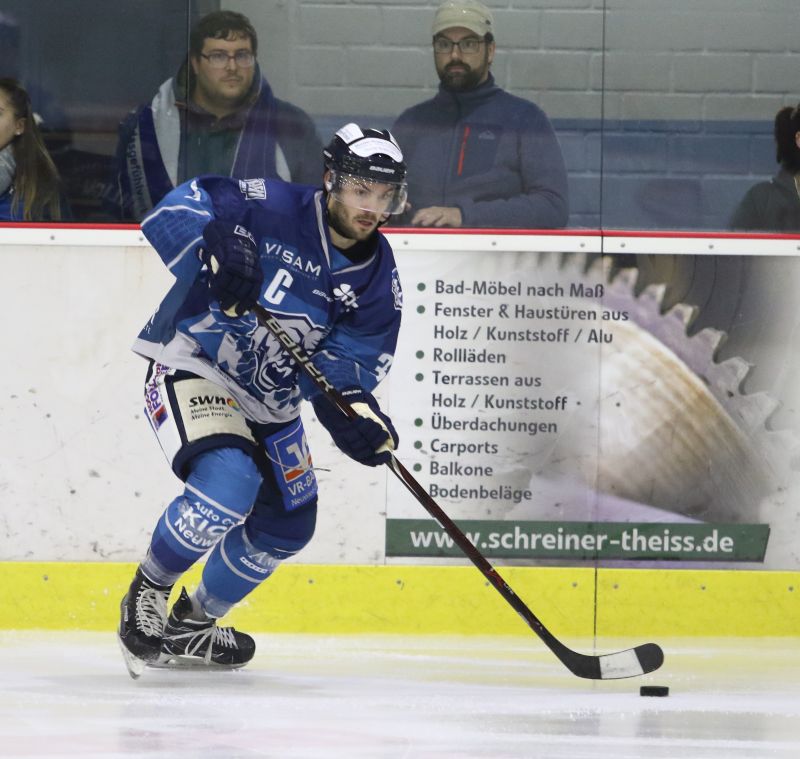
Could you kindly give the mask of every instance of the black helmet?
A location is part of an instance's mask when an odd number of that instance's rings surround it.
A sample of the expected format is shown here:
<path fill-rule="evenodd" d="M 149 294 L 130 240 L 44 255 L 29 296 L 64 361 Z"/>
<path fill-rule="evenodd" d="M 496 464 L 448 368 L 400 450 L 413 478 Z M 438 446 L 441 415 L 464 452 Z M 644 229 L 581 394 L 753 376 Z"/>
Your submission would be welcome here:
<path fill-rule="evenodd" d="M 354 123 L 349 123 L 338 130 L 329 144 L 323 151 L 325 167 L 331 170 L 380 182 L 400 184 L 404 183 L 407 170 L 400 147 L 389 131 L 370 128 L 363 129 Z"/>
<path fill-rule="evenodd" d="M 333 200 L 348 206 L 381 213 L 384 221 L 391 215 L 404 213 L 407 199 L 406 168 L 400 148 L 388 130 L 364 129 L 351 122 L 338 130 L 330 143 L 323 151 L 325 166 L 329 173 L 326 179 L 325 188 Z"/>

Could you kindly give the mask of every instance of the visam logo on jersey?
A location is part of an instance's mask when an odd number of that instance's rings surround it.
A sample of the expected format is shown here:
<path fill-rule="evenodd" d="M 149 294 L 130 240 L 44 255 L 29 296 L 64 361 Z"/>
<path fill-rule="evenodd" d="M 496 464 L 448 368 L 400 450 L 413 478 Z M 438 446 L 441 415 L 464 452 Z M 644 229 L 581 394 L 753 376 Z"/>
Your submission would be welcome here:
<path fill-rule="evenodd" d="M 267 237 L 262 240 L 263 250 L 267 256 L 278 261 L 288 272 L 300 274 L 311 279 L 317 279 L 321 276 L 322 265 L 302 255 L 293 247 L 284 245 L 282 241 Z"/>

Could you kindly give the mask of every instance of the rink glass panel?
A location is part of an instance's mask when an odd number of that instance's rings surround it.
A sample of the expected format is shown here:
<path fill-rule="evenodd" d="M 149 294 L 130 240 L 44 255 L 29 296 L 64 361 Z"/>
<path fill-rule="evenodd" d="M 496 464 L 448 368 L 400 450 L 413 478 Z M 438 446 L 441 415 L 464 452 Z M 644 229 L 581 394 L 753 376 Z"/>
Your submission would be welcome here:
<path fill-rule="evenodd" d="M 797 96 L 785 87 L 798 68 L 800 20 L 793 5 L 782 0 L 727 2 L 720 0 L 682 0 L 669 6 L 644 0 L 576 3 L 572 0 L 553 0 L 494 9 L 497 52 L 492 70 L 500 86 L 543 107 L 556 129 L 568 171 L 571 228 L 727 230 L 732 212 L 750 186 L 776 173 L 772 127 L 775 112 L 783 105 L 795 105 Z M 188 28 L 202 15 L 222 7 L 247 14 L 259 35 L 259 62 L 276 95 L 309 112 L 323 141 L 348 120 L 389 127 L 402 110 L 434 95 L 438 83 L 430 47 L 429 25 L 436 2 L 412 9 L 399 0 L 347 6 L 333 0 L 287 4 L 277 0 L 221 3 L 210 0 L 122 0 L 110 6 L 100 0 L 74 0 L 68 4 L 42 0 L 6 0 L 0 25 L 4 75 L 18 76 L 29 89 L 78 223 L 114 222 L 114 163 L 118 125 L 132 108 L 151 101 L 160 84 L 175 74 L 187 56 Z"/>

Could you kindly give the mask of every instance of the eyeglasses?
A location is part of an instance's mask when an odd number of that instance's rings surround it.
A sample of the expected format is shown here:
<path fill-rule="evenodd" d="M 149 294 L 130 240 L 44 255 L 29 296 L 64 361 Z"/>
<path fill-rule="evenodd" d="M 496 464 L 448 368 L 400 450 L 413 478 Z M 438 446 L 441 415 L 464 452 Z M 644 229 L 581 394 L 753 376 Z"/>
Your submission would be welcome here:
<path fill-rule="evenodd" d="M 434 52 L 438 54 L 448 54 L 452 53 L 454 47 L 458 47 L 460 52 L 466 55 L 475 54 L 480 50 L 480 46 L 487 41 L 476 37 L 468 37 L 459 41 L 455 41 L 443 36 L 435 38 L 433 42 Z"/>
<path fill-rule="evenodd" d="M 255 57 L 253 53 L 249 51 L 241 50 L 232 55 L 220 51 L 216 51 L 209 54 L 200 54 L 200 57 L 204 58 L 208 61 L 211 68 L 218 69 L 222 69 L 226 67 L 229 60 L 234 60 L 237 66 L 244 68 L 249 68 L 253 66 L 255 61 Z"/>

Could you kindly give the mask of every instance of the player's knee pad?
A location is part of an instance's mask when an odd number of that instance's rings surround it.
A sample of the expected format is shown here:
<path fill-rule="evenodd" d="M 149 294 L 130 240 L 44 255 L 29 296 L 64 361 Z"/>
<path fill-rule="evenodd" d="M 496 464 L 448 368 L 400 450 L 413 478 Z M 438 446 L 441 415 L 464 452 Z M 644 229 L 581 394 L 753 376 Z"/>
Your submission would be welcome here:
<path fill-rule="evenodd" d="M 191 463 L 183 495 L 172 501 L 165 511 L 163 525 L 177 544 L 173 549 L 182 554 L 203 554 L 211 548 L 231 529 L 242 522 L 251 509 L 261 483 L 261 478 L 256 465 L 246 453 L 236 448 L 222 448 L 210 450 L 198 455 Z"/>
<path fill-rule="evenodd" d="M 262 547 L 254 545 L 248 535 L 244 525 L 239 525 L 228 533 L 213 556 L 221 558 L 227 568 L 232 570 L 240 578 L 254 585 L 259 584 L 276 570 L 281 561 L 281 557 L 276 556 Z"/>
<path fill-rule="evenodd" d="M 312 538 L 315 530 L 317 506 L 317 501 L 315 497 L 311 502 L 298 509 L 283 514 L 278 518 L 264 518 L 253 513 L 245 522 L 245 532 L 251 544 L 256 548 L 280 560 L 288 558 L 299 552 Z"/>

